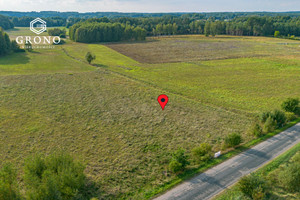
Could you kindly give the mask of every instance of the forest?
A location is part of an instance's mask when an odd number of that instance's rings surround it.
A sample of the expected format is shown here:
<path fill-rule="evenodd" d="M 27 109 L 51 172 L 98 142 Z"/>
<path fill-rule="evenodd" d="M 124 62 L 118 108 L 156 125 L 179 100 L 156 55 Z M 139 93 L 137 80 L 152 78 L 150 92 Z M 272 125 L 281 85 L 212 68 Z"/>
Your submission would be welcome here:
<path fill-rule="evenodd" d="M 128 40 L 144 40 L 146 36 L 176 35 L 191 34 L 205 34 L 206 36 L 225 35 L 254 36 L 274 36 L 275 31 L 277 36 L 300 36 L 300 17 L 298 12 L 292 12 L 290 13 L 264 13 L 266 14 L 256 13 L 256 15 L 249 15 L 254 13 L 216 13 L 213 15 L 210 13 L 199 13 L 189 14 L 179 13 L 167 14 L 156 17 L 149 15 L 149 17 L 127 17 L 132 15 L 127 13 L 126 17 L 120 17 L 82 18 L 70 17 L 68 14 L 56 16 L 46 15 L 52 17 L 43 18 L 47 23 L 47 27 L 55 27 L 62 26 L 70 28 L 70 39 L 80 42 L 112 42 Z M 0 25 L 4 30 L 15 27 L 28 27 L 30 22 L 35 18 L 27 15 L 22 17 L 12 16 L 9 17 L 0 15 Z"/>
<path fill-rule="evenodd" d="M 2 29 L 7 30 L 5 29 L 10 29 L 14 28 L 14 24 L 10 21 L 8 17 L 1 15 L 0 16 L 0 27 L 2 27 Z"/>
<path fill-rule="evenodd" d="M 77 42 L 91 43 L 92 42 L 111 42 L 127 40 L 134 40 L 138 41 L 145 40 L 146 36 L 146 30 L 138 26 L 134 27 L 127 24 L 126 25 L 119 23 L 115 23 L 95 22 L 97 21 L 91 22 L 87 21 L 87 22 L 78 23 L 69 28 L 69 33 L 70 39 Z"/>

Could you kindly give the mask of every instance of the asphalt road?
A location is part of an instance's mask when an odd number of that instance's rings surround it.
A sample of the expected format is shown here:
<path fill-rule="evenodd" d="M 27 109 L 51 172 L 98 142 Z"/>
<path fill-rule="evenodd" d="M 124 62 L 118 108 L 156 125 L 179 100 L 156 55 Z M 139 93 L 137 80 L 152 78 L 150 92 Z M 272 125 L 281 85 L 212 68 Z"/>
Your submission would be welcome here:
<path fill-rule="evenodd" d="M 300 142 L 300 122 L 298 124 L 290 128 L 242 153 L 228 160 L 185 182 L 168 191 L 155 199 L 156 200 L 203 200 L 211 198 L 236 182 L 242 177 L 252 172 Z"/>

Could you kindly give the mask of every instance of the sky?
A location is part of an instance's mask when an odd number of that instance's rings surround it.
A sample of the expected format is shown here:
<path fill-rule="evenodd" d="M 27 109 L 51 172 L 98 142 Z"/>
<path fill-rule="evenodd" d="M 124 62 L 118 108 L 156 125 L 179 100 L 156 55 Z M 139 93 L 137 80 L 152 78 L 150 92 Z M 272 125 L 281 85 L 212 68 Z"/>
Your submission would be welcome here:
<path fill-rule="evenodd" d="M 151 0 L 153 1 L 145 0 L 0 0 L 0 10 L 3 11 L 66 11 L 89 12 L 105 12 L 109 11 L 124 12 L 188 12 L 201 12 L 244 11 L 300 11 L 300 0 Z"/>

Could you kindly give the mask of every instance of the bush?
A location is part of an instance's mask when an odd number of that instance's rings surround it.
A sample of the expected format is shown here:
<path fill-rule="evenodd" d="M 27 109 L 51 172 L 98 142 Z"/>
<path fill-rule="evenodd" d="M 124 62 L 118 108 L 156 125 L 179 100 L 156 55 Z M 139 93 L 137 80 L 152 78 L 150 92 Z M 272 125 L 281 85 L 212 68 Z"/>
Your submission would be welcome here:
<path fill-rule="evenodd" d="M 288 166 L 283 170 L 279 173 L 279 181 L 282 186 L 287 190 L 290 192 L 300 192 L 300 162 L 294 162 Z"/>
<path fill-rule="evenodd" d="M 272 132 L 276 129 L 277 125 L 276 119 L 275 121 L 270 115 L 270 118 L 269 116 L 263 126 L 263 132 L 266 133 Z"/>
<path fill-rule="evenodd" d="M 297 113 L 297 112 L 299 108 L 299 99 L 293 98 L 288 98 L 287 100 L 283 102 L 281 106 L 284 111 L 288 112 Z"/>
<path fill-rule="evenodd" d="M 228 147 L 234 147 L 238 145 L 242 142 L 242 138 L 240 134 L 238 133 L 232 133 L 228 135 L 225 138 L 225 146 Z"/>
<path fill-rule="evenodd" d="M 252 125 L 250 129 L 250 133 L 255 136 L 258 137 L 260 137 L 262 135 L 263 131 L 263 130 L 260 124 L 258 123 L 256 123 Z"/>
<path fill-rule="evenodd" d="M 183 149 L 179 149 L 172 154 L 172 158 L 169 164 L 169 168 L 171 171 L 177 173 L 175 172 L 183 171 L 189 163 L 188 161 L 188 157 L 185 155 L 185 151 Z"/>
<path fill-rule="evenodd" d="M 211 145 L 206 143 L 201 143 L 199 147 L 194 148 L 192 151 L 192 155 L 195 160 L 197 161 L 195 162 L 208 161 L 212 156 L 212 150 L 211 152 L 212 148 Z"/>
<path fill-rule="evenodd" d="M 0 170 L 0 200 L 17 200 L 21 199 L 16 177 L 16 172 L 11 165 L 7 164 L 5 164 Z"/>
<path fill-rule="evenodd" d="M 83 196 L 81 193 L 84 189 L 86 178 L 83 172 L 85 167 L 79 163 L 74 161 L 69 155 L 63 154 L 54 154 L 44 158 L 39 155 L 26 160 L 25 165 L 25 179 L 26 194 L 27 198 L 32 200 L 49 199 L 75 199 Z"/>
<path fill-rule="evenodd" d="M 274 110 L 271 114 L 271 118 L 272 116 L 273 120 L 277 122 L 277 128 L 280 127 L 284 126 L 286 123 L 286 117 L 284 112 L 280 110 Z"/>
<path fill-rule="evenodd" d="M 275 37 L 279 37 L 280 36 L 280 32 L 279 31 L 275 31 L 274 36 Z"/>
<path fill-rule="evenodd" d="M 29 52 L 32 52 L 33 50 L 32 45 L 29 41 L 28 43 L 25 43 L 25 50 Z"/>
<path fill-rule="evenodd" d="M 290 122 L 296 119 L 297 118 L 295 114 L 291 112 L 286 112 L 285 115 L 287 120 L 285 121 Z"/>
<path fill-rule="evenodd" d="M 267 119 L 271 116 L 271 112 L 267 111 L 268 112 L 264 112 L 260 113 L 259 117 L 259 121 L 262 123 L 265 123 Z"/>
<path fill-rule="evenodd" d="M 256 175 L 251 174 L 251 175 L 244 177 L 238 182 L 238 187 L 239 189 L 242 193 L 250 198 L 255 199 L 262 199 L 265 197 L 267 189 L 267 186 L 263 178 L 260 177 Z"/>
<path fill-rule="evenodd" d="M 174 173 L 176 173 L 182 170 L 183 169 L 182 164 L 175 160 L 172 160 L 169 164 L 169 170 Z"/>
<path fill-rule="evenodd" d="M 265 124 L 269 118 L 268 124 L 270 121 L 275 122 L 275 129 L 280 127 L 284 126 L 287 120 L 287 119 L 284 112 L 279 110 L 275 110 L 271 112 L 264 112 L 259 115 L 259 119 L 262 124 Z M 270 118 L 272 119 L 269 119 Z"/>

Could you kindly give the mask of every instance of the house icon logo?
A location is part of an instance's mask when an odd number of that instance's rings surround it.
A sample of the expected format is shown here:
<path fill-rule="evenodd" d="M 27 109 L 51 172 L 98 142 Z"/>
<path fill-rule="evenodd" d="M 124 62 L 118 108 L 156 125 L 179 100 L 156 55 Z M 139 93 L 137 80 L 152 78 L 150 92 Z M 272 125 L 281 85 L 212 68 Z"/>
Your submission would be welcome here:
<path fill-rule="evenodd" d="M 46 22 L 43 20 L 39 18 L 38 18 L 34 19 L 34 20 L 30 22 L 30 30 L 35 33 L 38 34 L 40 34 L 46 31 Z"/>

